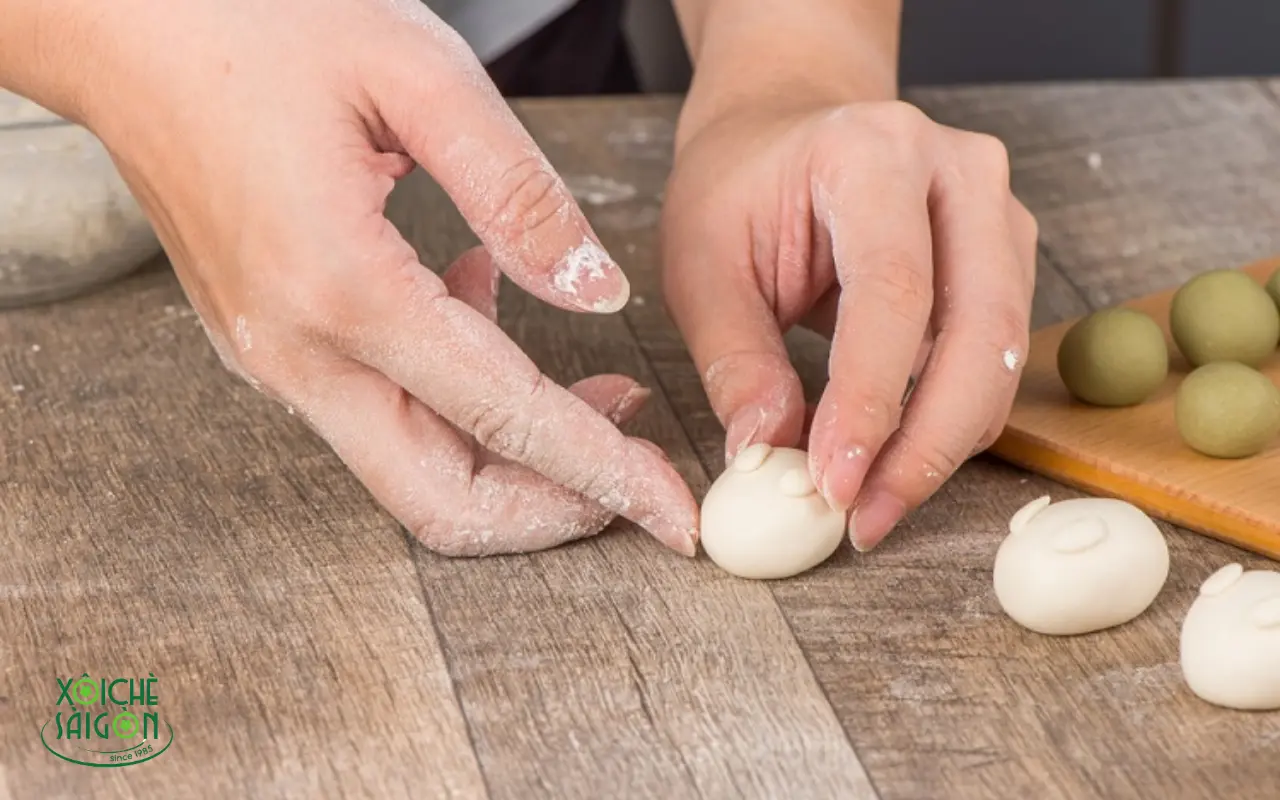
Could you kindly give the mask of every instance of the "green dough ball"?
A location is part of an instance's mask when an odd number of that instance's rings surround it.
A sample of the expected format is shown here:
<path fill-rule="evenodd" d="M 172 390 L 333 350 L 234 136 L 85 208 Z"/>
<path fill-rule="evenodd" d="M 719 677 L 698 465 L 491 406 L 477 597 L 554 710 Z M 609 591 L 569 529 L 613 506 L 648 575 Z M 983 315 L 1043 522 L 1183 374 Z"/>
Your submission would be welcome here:
<path fill-rule="evenodd" d="M 1266 290 L 1280 309 L 1280 268 L 1272 274 L 1266 285 Z"/>
<path fill-rule="evenodd" d="M 1265 449 L 1280 432 L 1280 389 L 1263 373 L 1237 362 L 1215 362 L 1195 369 L 1182 381 L 1177 394 L 1175 406 L 1175 420 L 1180 434 L 1188 446 L 1203 454 L 1219 458 L 1241 458 L 1254 455 Z"/>
<path fill-rule="evenodd" d="M 1264 289 L 1245 273 L 1236 270 L 1225 269 L 1206 272 L 1188 281 L 1175 293 L 1170 310 L 1170 326 L 1174 341 L 1193 367 L 1220 361 L 1234 361 L 1256 367 L 1274 352 L 1280 339 L 1280 311 Z"/>
<path fill-rule="evenodd" d="M 1136 405 L 1147 399 L 1164 381 L 1168 372 L 1169 357 L 1164 334 L 1157 323 L 1148 315 L 1127 308 L 1114 308 L 1096 312 L 1075 323 L 1063 338 L 1058 351 L 1058 371 L 1069 392 L 1078 400 L 1095 405 L 1112 407 Z"/>

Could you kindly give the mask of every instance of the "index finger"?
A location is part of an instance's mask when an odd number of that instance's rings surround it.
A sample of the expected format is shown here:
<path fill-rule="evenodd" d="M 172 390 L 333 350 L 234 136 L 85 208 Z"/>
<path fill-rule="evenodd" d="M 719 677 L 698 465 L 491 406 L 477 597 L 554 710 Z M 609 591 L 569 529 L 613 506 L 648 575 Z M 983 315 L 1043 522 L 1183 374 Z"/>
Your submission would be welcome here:
<path fill-rule="evenodd" d="M 553 382 L 496 326 L 471 307 L 447 294 L 441 279 L 415 262 L 399 266 L 400 273 L 376 284 L 389 290 L 368 292 L 376 304 L 364 318 L 379 320 L 352 344 L 353 355 L 390 378 L 458 428 L 472 435 L 481 447 L 527 467 L 645 528 L 667 546 L 691 557 L 696 552 L 697 507 L 688 485 L 661 454 L 628 437 L 580 398 Z"/>
<path fill-rule="evenodd" d="M 932 302 L 932 242 L 927 201 L 929 172 L 921 165 L 902 174 L 868 169 L 853 177 L 845 170 L 838 171 L 815 190 L 815 210 L 830 229 L 834 260 L 842 289 L 831 349 L 829 381 L 816 412 L 811 432 L 810 462 L 816 485 L 832 506 L 844 510 L 852 506 L 868 470 L 899 421 L 902 400 L 926 335 Z"/>
<path fill-rule="evenodd" d="M 423 9 L 424 28 L 411 31 L 416 49 L 423 53 L 422 62 L 379 63 L 373 98 L 384 121 L 405 150 L 440 184 L 505 274 L 516 284 L 546 302 L 568 310 L 604 313 L 620 310 L 629 299 L 629 285 L 621 269 L 602 247 L 569 189 L 488 78 L 482 66 L 458 35 Z M 431 46 L 424 48 L 420 39 L 425 32 Z"/>

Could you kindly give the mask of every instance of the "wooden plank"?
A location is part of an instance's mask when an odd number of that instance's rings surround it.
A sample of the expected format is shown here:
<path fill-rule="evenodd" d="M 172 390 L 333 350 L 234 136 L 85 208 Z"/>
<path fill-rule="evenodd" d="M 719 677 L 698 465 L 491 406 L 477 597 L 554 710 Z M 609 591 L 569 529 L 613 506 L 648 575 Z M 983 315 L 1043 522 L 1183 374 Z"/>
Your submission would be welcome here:
<path fill-rule="evenodd" d="M 1280 441 L 1253 458 L 1233 460 L 1212 459 L 1194 452 L 1182 442 L 1175 425 L 1173 408 L 1178 385 L 1191 369 L 1177 349 L 1168 330 L 1168 310 L 1176 288 L 1123 304 L 1147 313 L 1163 327 L 1171 356 L 1170 374 L 1161 388 L 1142 405 L 1119 409 L 1096 408 L 1073 402 L 1057 372 L 1057 351 L 1072 319 L 1033 334 L 1028 360 L 1009 422 L 991 454 L 1099 496 L 1114 496 L 1142 507 L 1149 514 L 1273 558 L 1280 558 L 1280 496 L 1275 485 L 1280 469 Z M 1280 265 L 1280 259 L 1252 264 L 1244 270 L 1262 284 Z M 1280 379 L 1280 352 L 1260 368 L 1275 380 Z"/>
<path fill-rule="evenodd" d="M 1176 667 L 1176 628 L 1199 582 L 1226 560 L 1266 564 L 1231 547 L 1170 529 L 1171 581 L 1146 616 L 1110 633 L 1065 640 L 1034 636 L 1001 616 L 990 590 L 990 564 L 1010 512 L 1041 493 L 1076 493 L 986 458 L 972 461 L 874 553 L 856 557 L 846 549 L 810 575 L 762 588 L 664 553 L 628 525 L 589 542 L 528 558 L 450 561 L 414 553 L 425 582 L 417 582 L 402 537 L 314 437 L 221 372 L 165 273 L 147 272 L 108 292 L 57 307 L 0 315 L 0 577 L 0 653 L 0 790 L 16 796 L 278 796 L 283 795 L 482 796 L 485 790 L 448 682 L 453 678 L 492 796 L 872 796 L 850 739 L 883 798 L 1277 796 L 1280 776 L 1270 756 L 1280 735 L 1277 715 L 1228 713 L 1196 701 L 1181 684 Z M 1046 257 L 1062 271 L 1041 282 L 1038 319 L 1076 313 L 1075 284 L 1094 302 L 1137 296 L 1211 265 L 1266 255 L 1274 222 L 1273 106 L 1249 84 L 1192 85 L 931 94 L 955 125 L 1003 127 L 1015 154 L 1015 181 L 1041 218 Z M 625 313 L 646 359 L 618 328 L 619 320 L 553 315 L 511 291 L 502 308 L 511 328 L 560 379 L 620 368 L 664 389 L 635 429 L 660 441 L 699 490 L 716 471 L 722 434 L 658 298 L 652 233 L 675 102 L 639 101 L 597 107 L 547 104 L 530 113 L 554 160 L 572 174 L 611 178 L 637 189 L 631 199 L 587 204 L 607 244 L 628 266 L 639 299 Z M 54 674 L 87 669 L 157 672 L 182 745 L 147 769 L 67 771 L 41 750 L 34 733 Z M 419 206 L 417 244 L 439 264 L 462 247 L 461 226 L 430 220 L 433 205 Z M 813 340 L 796 343 L 809 385 L 822 386 Z M 430 609 L 438 615 L 449 673 L 431 628 Z M 1102 167 L 1089 172 L 1086 155 L 1098 151 Z"/>
<path fill-rule="evenodd" d="M 1091 306 L 1097 308 L 1170 288 L 1207 269 L 1239 266 L 1280 252 L 1280 230 L 1273 221 L 1280 215 L 1280 117 L 1274 107 L 1269 118 L 1227 119 L 1191 130 L 1173 130 L 1141 139 L 1101 142 L 1089 149 L 1100 154 L 1101 168 L 1092 170 L 1072 152 L 1021 160 L 1015 184 L 1021 196 L 1034 200 L 1041 230 L 1041 245 L 1074 284 L 1081 288 Z"/>
<path fill-rule="evenodd" d="M 416 553 L 486 780 L 493 797 L 876 797 L 863 770 L 767 588 L 729 579 L 705 559 L 690 562 L 662 549 L 631 524 L 619 524 L 596 539 L 529 556 L 462 561 Z M 652 246 L 652 216 L 665 165 L 650 154 L 656 133 L 669 128 L 671 103 L 643 101 L 623 104 L 529 103 L 522 106 L 530 126 L 572 185 L 603 185 L 605 178 L 627 183 L 634 190 L 610 195 L 628 199 L 586 204 L 609 250 L 625 258 L 633 276 L 645 271 L 637 256 Z M 656 389 L 654 376 L 620 317 L 591 317 L 554 311 L 512 288 L 500 300 L 501 322 L 553 378 L 565 382 L 604 370 L 628 373 Z M 706 488 L 706 477 L 662 392 L 657 391 L 633 429 L 661 445 L 698 492 Z M 439 240 L 463 230 L 436 190 L 418 176 L 418 186 L 401 186 L 396 201 L 418 212 L 395 217 L 431 218 L 433 228 L 412 233 L 420 252 L 442 259 Z M 629 164 L 650 164 L 632 173 L 614 153 L 630 152 Z"/>
<path fill-rule="evenodd" d="M 1258 569 L 1269 563 L 1234 548 L 1166 526 L 1172 557 L 1170 580 L 1150 611 L 1129 625 L 1095 636 L 1053 640 L 1024 631 L 1001 614 L 990 584 L 992 560 L 1014 510 L 1043 493 L 1061 499 L 1081 493 L 982 456 L 971 461 L 876 550 L 861 556 L 843 547 L 832 560 L 802 577 L 769 585 L 877 789 L 884 798 L 1083 798 L 1269 796 L 1280 790 L 1280 770 L 1264 757 L 1280 738 L 1280 717 L 1228 713 L 1197 701 L 1182 684 L 1177 662 L 1177 629 L 1200 581 L 1230 559 Z M 1048 175 L 1088 167 L 1085 154 L 1129 138 L 1135 142 L 1134 158 L 1119 158 L 1098 204 L 1123 187 L 1146 201 L 1106 207 L 1118 219 L 1092 238 L 1055 218 L 1049 219 L 1035 308 L 1036 324 L 1066 319 L 1087 309 L 1074 286 L 1102 287 L 1119 298 L 1181 274 L 1148 276 L 1159 265 L 1148 252 L 1129 253 L 1124 236 L 1138 230 L 1155 242 L 1177 238 L 1182 219 L 1145 230 L 1160 184 L 1128 182 L 1144 136 L 1179 126 L 1189 134 L 1163 138 L 1161 159 L 1215 158 L 1194 132 L 1232 108 L 1245 118 L 1269 118 L 1272 112 L 1252 85 L 1048 88 L 927 93 L 954 123 L 985 130 L 981 122 L 1001 121 L 1015 156 L 1015 179 L 1035 189 L 1023 196 L 1044 221 L 1048 208 L 1072 206 L 1073 195 L 1054 196 Z M 656 254 L 641 242 L 630 275 L 645 305 L 628 307 L 626 316 L 710 475 L 719 472 L 723 432 L 710 413 L 696 372 L 661 307 L 656 276 L 643 266 Z M 1199 236 L 1179 252 L 1179 264 L 1201 264 L 1211 256 L 1232 252 L 1236 238 L 1229 231 L 1218 237 Z M 793 351 L 807 385 L 821 387 L 823 363 L 806 340 Z M 1231 203 L 1229 188 L 1235 174 L 1208 181 L 1216 193 L 1196 204 Z M 1100 284 L 1096 271 L 1125 253 L 1127 271 L 1115 270 Z M 1258 123 L 1230 141 L 1245 148 L 1267 129 Z M 1044 176 L 1029 174 L 1023 160 L 1036 158 Z M 1195 180 L 1204 180 L 1212 165 L 1197 165 Z M 1261 190 L 1262 176 L 1248 187 Z"/>
<path fill-rule="evenodd" d="M 1003 139 L 1016 158 L 1053 151 L 1078 149 L 1082 166 L 1092 146 L 1179 129 L 1191 129 L 1228 119 L 1238 120 L 1271 115 L 1270 103 L 1252 82 L 1222 80 L 1193 81 L 1119 81 L 996 86 L 969 86 L 909 90 L 905 96 L 940 122 L 965 129 L 986 131 Z M 1207 148 L 1212 139 L 1207 136 L 1201 143 Z"/>
<path fill-rule="evenodd" d="M 153 268 L 101 293 L 58 305 L 0 314 L 0 552 L 0 785 L 17 797 L 484 797 L 485 791 L 404 535 L 328 450 L 300 422 L 224 373 L 168 269 Z M 94 769 L 66 764 L 43 750 L 38 732 L 59 699 L 55 680 L 87 673 L 96 676 L 157 677 L 160 715 L 174 726 L 174 746 L 154 762 L 122 769 Z"/>

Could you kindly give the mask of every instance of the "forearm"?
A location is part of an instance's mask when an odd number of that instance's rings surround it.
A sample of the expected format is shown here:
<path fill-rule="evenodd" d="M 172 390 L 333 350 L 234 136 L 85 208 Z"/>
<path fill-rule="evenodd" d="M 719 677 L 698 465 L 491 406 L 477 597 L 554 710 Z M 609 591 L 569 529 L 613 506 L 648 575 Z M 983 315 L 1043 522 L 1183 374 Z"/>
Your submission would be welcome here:
<path fill-rule="evenodd" d="M 675 0 L 676 11 L 696 70 L 681 128 L 697 128 L 701 121 L 744 103 L 756 103 L 761 97 L 800 104 L 829 103 L 834 105 L 865 100 L 896 99 L 901 0 Z"/>
<path fill-rule="evenodd" d="M 17 92 L 72 120 L 82 121 L 82 111 L 87 87 L 76 77 L 86 75 L 94 59 L 89 46 L 91 37 L 87 36 L 91 20 L 104 13 L 105 4 L 88 3 L 81 0 L 0 0 L 0 86 Z"/>

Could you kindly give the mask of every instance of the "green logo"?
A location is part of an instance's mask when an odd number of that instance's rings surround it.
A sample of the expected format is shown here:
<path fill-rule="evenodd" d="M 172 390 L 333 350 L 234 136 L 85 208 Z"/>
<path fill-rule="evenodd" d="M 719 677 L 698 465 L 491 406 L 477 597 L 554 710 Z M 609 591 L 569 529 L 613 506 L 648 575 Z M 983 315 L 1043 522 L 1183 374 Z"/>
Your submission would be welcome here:
<path fill-rule="evenodd" d="M 76 678 L 56 679 L 58 694 L 54 715 L 40 727 L 41 744 L 53 755 L 74 764 L 93 767 L 120 767 L 145 763 L 163 754 L 173 742 L 173 726 L 160 718 L 157 679 L 152 673 L 146 678 L 93 678 L 87 672 Z"/>

